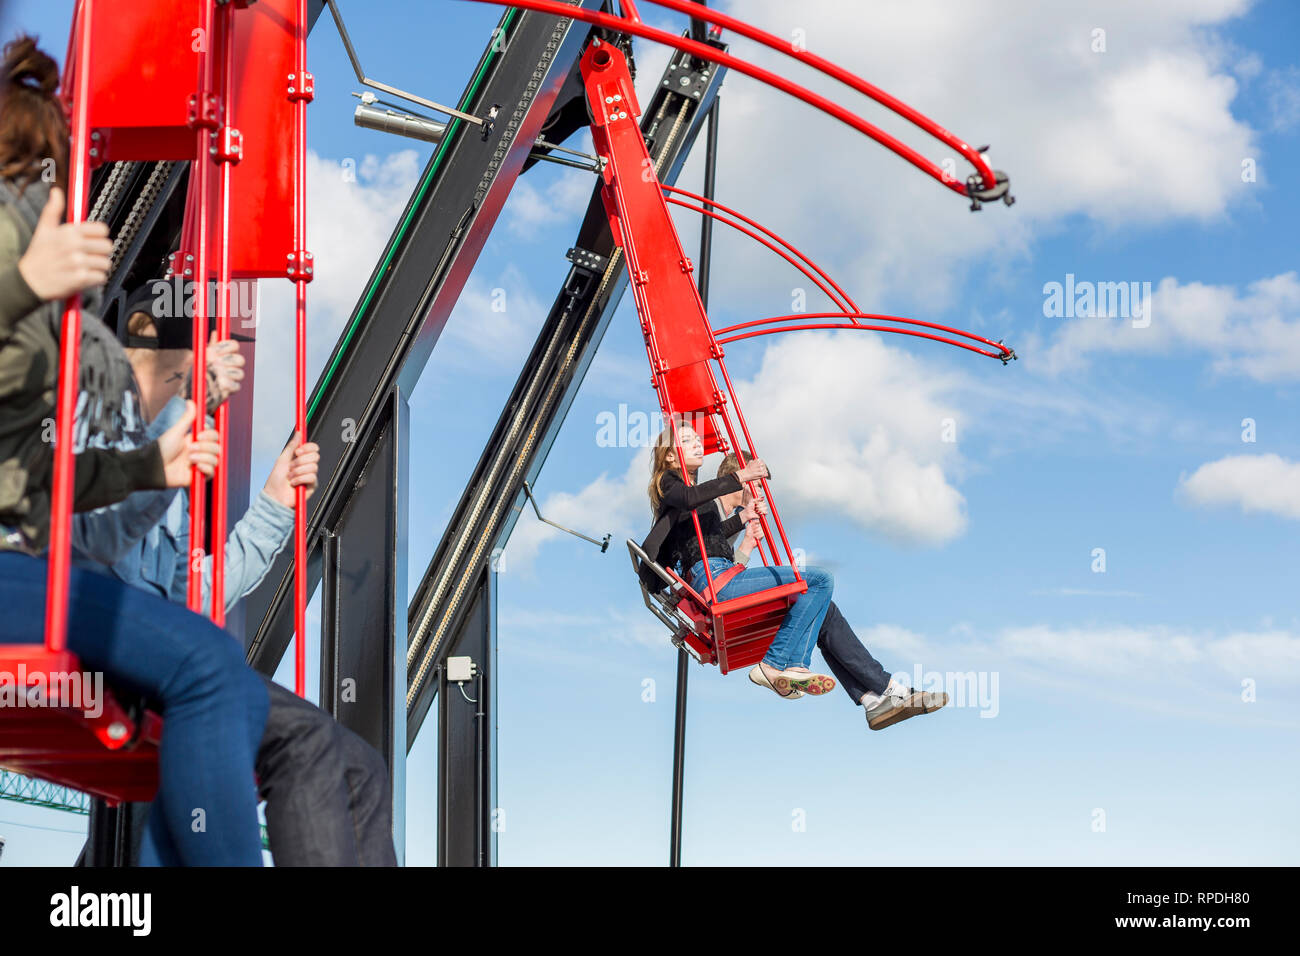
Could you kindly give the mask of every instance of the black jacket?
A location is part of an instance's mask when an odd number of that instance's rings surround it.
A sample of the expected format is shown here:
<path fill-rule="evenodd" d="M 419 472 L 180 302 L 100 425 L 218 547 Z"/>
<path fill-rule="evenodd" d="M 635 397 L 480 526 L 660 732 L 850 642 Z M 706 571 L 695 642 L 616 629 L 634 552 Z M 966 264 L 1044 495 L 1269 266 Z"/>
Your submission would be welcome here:
<path fill-rule="evenodd" d="M 739 515 L 723 520 L 713 501 L 718 497 L 740 491 L 743 486 L 734 474 L 688 486 L 676 471 L 668 471 L 661 480 L 663 495 L 655 524 L 642 545 L 643 551 L 662 567 L 670 567 L 679 560 L 685 573 L 700 559 L 698 541 L 691 516 L 692 510 L 698 515 L 708 556 L 735 560 L 729 539 L 741 531 L 744 525 Z M 666 586 L 654 571 L 642 563 L 637 572 L 641 581 L 650 591 L 657 591 Z"/>

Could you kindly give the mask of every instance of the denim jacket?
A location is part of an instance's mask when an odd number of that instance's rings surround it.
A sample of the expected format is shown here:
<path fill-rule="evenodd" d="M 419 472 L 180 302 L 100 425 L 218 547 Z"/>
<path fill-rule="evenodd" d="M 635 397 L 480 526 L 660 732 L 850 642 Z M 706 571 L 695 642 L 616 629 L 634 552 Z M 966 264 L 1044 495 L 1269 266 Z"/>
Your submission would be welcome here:
<path fill-rule="evenodd" d="M 175 603 L 186 603 L 189 553 L 188 492 L 136 493 L 117 505 L 80 515 L 74 523 L 74 563 L 100 571 L 106 564 L 110 573 L 125 583 L 150 590 Z M 260 583 L 276 556 L 290 540 L 294 524 L 294 511 L 260 492 L 227 537 L 225 556 L 225 602 L 228 609 Z M 174 397 L 148 428 L 155 438 L 183 416 L 186 403 Z M 203 608 L 209 609 L 213 558 L 209 552 L 203 560 Z"/>

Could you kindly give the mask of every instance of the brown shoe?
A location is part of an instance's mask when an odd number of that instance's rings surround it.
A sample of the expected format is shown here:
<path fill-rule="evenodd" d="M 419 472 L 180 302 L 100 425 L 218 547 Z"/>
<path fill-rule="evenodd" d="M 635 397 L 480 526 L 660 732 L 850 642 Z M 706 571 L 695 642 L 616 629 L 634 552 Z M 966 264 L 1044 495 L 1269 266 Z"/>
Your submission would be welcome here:
<path fill-rule="evenodd" d="M 901 721 L 920 714 L 930 713 L 946 705 L 949 699 L 945 692 L 923 692 L 908 690 L 901 696 L 886 696 L 880 701 L 866 709 L 866 718 L 870 730 L 881 730 Z"/>

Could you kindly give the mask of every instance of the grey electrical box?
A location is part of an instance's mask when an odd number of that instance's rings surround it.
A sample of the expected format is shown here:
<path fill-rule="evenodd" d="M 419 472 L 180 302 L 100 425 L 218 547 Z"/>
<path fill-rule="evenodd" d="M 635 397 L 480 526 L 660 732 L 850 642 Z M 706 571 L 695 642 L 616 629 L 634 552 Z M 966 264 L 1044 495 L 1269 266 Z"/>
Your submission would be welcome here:
<path fill-rule="evenodd" d="M 460 657 L 448 657 L 447 662 L 447 682 L 459 682 L 471 680 L 475 673 L 476 667 L 471 657 L 464 656 Z"/>

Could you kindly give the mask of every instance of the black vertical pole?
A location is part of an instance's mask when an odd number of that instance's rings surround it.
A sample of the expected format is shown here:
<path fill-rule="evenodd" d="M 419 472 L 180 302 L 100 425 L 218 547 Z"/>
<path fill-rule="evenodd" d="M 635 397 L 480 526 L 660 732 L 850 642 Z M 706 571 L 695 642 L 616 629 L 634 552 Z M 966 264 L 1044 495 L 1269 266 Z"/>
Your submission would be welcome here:
<path fill-rule="evenodd" d="M 681 867 L 682 816 L 684 761 L 689 654 L 684 648 L 679 648 L 676 681 L 676 698 L 670 848 L 670 867 Z M 714 198 L 716 168 L 717 132 L 719 98 L 715 98 L 708 115 L 708 124 L 703 196 L 708 199 Z M 705 215 L 702 219 L 699 260 L 697 268 L 697 280 L 702 301 L 707 309 L 712 231 L 712 218 Z"/>

